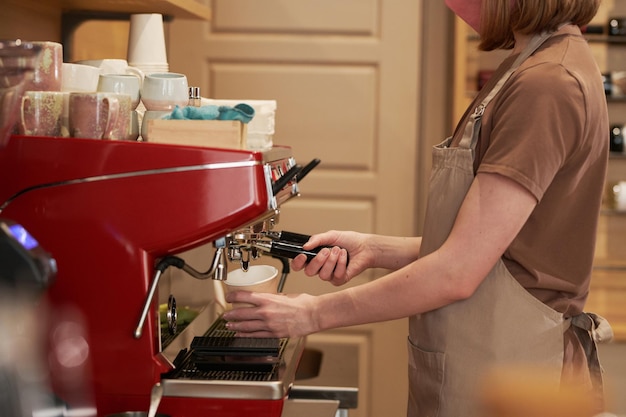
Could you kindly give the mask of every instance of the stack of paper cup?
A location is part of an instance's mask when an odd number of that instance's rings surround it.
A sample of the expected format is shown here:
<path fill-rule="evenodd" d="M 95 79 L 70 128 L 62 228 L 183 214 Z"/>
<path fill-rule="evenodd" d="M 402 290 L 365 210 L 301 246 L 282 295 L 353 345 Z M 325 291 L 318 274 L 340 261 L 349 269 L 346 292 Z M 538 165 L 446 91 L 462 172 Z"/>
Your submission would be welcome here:
<path fill-rule="evenodd" d="M 129 65 L 140 69 L 146 74 L 169 71 L 169 66 L 167 61 L 163 19 L 162 14 L 132 14 L 130 20 L 130 25 L 127 58 Z"/>

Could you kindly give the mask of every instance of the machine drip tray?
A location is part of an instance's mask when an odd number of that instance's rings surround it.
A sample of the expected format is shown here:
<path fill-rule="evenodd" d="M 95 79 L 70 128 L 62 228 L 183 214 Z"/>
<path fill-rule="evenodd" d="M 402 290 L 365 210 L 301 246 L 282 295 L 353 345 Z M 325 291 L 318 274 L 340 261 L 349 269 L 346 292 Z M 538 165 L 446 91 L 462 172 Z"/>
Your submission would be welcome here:
<path fill-rule="evenodd" d="M 195 336 L 188 352 L 186 349 L 181 351 L 175 361 L 175 369 L 163 377 L 165 378 L 178 379 L 247 381 L 270 381 L 279 379 L 279 373 L 283 360 L 283 352 L 287 343 L 288 339 L 269 338 L 243 338 L 235 337 L 233 332 L 226 329 L 224 320 L 220 317 L 209 329 L 204 336 Z"/>
<path fill-rule="evenodd" d="M 235 338 L 235 333 L 227 329 L 223 318 L 219 317 L 202 336 L 195 340 L 194 347 L 182 348 L 173 361 L 174 368 L 161 376 L 161 383 L 164 389 L 164 396 L 178 397 L 271 400 L 284 399 L 293 383 L 298 363 L 304 348 L 305 339 L 299 338 L 263 339 Z M 227 346 L 234 346 L 236 354 L 223 348 Z"/>
<path fill-rule="evenodd" d="M 216 356 L 220 355 L 229 356 L 278 356 L 281 349 L 281 343 L 280 339 L 274 338 L 267 338 L 263 339 L 259 338 L 225 337 L 212 336 L 205 336 L 201 337 L 195 337 L 191 344 L 192 353 L 197 356 Z"/>
<path fill-rule="evenodd" d="M 198 370 L 205 371 L 230 371 L 249 372 L 268 373 L 272 372 L 275 366 L 280 364 L 280 358 L 273 356 L 247 356 L 203 355 L 196 355 L 193 356 L 193 360 Z"/>

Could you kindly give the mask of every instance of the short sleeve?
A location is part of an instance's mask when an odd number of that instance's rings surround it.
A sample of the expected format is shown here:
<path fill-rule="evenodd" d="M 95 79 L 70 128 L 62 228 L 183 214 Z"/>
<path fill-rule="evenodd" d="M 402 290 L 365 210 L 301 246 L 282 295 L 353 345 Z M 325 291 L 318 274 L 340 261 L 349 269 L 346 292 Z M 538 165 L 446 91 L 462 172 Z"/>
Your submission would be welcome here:
<path fill-rule="evenodd" d="M 523 70 L 513 76 L 494 101 L 490 112 L 486 113 L 483 123 L 488 124 L 487 137 L 481 136 L 481 141 L 489 142 L 476 172 L 500 174 L 513 180 L 530 191 L 539 202 L 557 173 L 572 153 L 577 150 L 577 139 L 583 137 L 585 126 L 584 95 L 576 78 L 560 65 L 553 63 L 544 63 Z"/>

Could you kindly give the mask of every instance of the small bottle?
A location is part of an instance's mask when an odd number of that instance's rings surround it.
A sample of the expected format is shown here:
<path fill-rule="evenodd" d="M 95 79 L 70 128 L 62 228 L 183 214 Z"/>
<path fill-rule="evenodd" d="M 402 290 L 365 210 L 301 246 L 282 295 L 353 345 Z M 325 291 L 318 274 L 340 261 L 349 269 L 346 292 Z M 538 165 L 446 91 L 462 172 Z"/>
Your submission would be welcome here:
<path fill-rule="evenodd" d="M 196 87 L 190 86 L 189 89 L 189 101 L 188 106 L 200 107 L 201 105 L 200 87 Z"/>

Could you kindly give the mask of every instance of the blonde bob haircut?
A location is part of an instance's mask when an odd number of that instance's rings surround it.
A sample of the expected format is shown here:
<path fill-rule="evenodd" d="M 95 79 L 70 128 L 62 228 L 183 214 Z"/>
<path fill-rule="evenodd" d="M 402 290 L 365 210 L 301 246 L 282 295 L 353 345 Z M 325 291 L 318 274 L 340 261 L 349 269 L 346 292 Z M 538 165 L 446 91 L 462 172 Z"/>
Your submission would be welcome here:
<path fill-rule="evenodd" d="M 527 35 L 555 30 L 564 23 L 571 23 L 581 27 L 587 25 L 596 14 L 602 0 L 483 0 L 481 15 L 481 26 L 480 33 L 481 41 L 479 48 L 484 51 L 489 51 L 497 49 L 511 49 L 515 44 L 513 32 L 517 32 Z"/>

